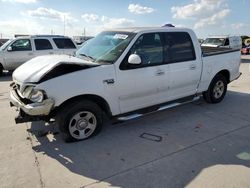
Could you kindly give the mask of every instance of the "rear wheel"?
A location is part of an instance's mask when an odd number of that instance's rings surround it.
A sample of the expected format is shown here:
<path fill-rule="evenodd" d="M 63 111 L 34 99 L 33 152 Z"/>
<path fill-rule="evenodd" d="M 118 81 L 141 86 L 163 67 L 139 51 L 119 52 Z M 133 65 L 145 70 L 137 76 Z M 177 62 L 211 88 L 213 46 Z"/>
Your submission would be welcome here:
<path fill-rule="evenodd" d="M 203 92 L 203 96 L 206 102 L 211 103 L 217 103 L 221 102 L 224 98 L 227 90 L 227 82 L 226 77 L 221 74 L 219 74 L 215 76 L 210 85 L 207 91 L 205 92 Z"/>
<path fill-rule="evenodd" d="M 57 122 L 59 125 L 60 130 L 65 133 L 66 133 L 68 139 L 72 141 L 78 141 L 87 139 L 97 134 L 101 131 L 103 119 L 102 121 L 102 111 L 98 105 L 90 101 L 84 100 L 82 101 L 77 101 L 69 105 L 65 106 L 63 110 L 57 115 Z"/>

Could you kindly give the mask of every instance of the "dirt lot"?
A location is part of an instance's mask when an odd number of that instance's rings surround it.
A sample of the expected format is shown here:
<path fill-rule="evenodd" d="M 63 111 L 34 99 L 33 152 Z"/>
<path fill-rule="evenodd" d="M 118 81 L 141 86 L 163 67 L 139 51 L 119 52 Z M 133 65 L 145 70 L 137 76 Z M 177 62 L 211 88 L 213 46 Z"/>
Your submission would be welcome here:
<path fill-rule="evenodd" d="M 229 85 L 229 90 L 225 99 L 222 103 L 214 105 L 208 104 L 201 100 L 197 102 L 146 116 L 142 118 L 120 124 L 113 124 L 107 123 L 100 135 L 89 140 L 76 143 L 65 143 L 55 125 L 46 125 L 42 122 L 27 123 L 18 125 L 14 124 L 15 109 L 9 107 L 8 94 L 8 86 L 11 79 L 10 74 L 0 78 L 0 183 L 1 187 L 23 187 L 27 188 L 44 187 L 117 187 L 130 188 L 137 187 L 150 188 L 154 187 L 158 188 L 201 187 L 228 187 L 250 187 L 250 76 L 248 60 L 243 60 L 241 67 L 242 77 Z"/>

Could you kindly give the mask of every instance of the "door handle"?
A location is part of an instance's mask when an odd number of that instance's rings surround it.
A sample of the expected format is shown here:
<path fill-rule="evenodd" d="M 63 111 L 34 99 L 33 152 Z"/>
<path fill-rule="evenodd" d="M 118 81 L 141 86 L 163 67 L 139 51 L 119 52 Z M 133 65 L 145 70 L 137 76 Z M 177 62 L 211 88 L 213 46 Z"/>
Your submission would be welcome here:
<path fill-rule="evenodd" d="M 162 70 L 158 70 L 156 73 L 156 76 L 160 76 L 165 74 L 166 73 Z"/>
<path fill-rule="evenodd" d="M 49 54 L 55 54 L 53 52 L 49 52 Z"/>
<path fill-rule="evenodd" d="M 195 70 L 196 68 L 196 64 L 195 66 L 194 64 L 190 66 L 190 70 Z"/>
<path fill-rule="evenodd" d="M 30 55 L 30 56 L 34 54 L 31 52 L 27 54 Z"/>

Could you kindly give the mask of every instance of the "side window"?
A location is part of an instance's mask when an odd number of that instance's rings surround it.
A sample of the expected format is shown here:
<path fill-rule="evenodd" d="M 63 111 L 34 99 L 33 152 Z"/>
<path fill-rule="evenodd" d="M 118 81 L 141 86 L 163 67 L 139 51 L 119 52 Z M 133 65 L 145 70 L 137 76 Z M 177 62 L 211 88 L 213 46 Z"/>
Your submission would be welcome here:
<path fill-rule="evenodd" d="M 123 64 L 121 68 L 122 69 L 130 69 L 143 67 L 150 66 L 158 65 L 163 63 L 163 46 L 161 38 L 161 34 L 157 33 L 150 33 L 148 34 L 144 34 L 139 37 L 125 58 L 122 64 Z M 135 54 L 139 55 L 142 61 L 143 62 L 139 65 L 129 65 L 128 62 L 128 58 L 131 54 Z"/>
<path fill-rule="evenodd" d="M 189 34 L 185 32 L 169 32 L 165 34 L 166 46 L 165 60 L 168 62 L 172 63 L 179 62 L 195 60 L 196 58 L 192 40 Z"/>
<path fill-rule="evenodd" d="M 34 40 L 35 44 L 36 50 L 46 50 L 53 49 L 51 44 L 49 40 L 45 39 L 36 39 Z"/>
<path fill-rule="evenodd" d="M 18 39 L 20 40 L 16 40 L 11 46 L 12 47 L 12 51 L 30 51 L 32 50 L 31 43 L 29 39 Z"/>
<path fill-rule="evenodd" d="M 53 40 L 55 43 L 57 47 L 57 48 L 62 49 L 76 49 L 76 47 L 72 41 L 71 39 L 65 38 L 54 38 Z"/>

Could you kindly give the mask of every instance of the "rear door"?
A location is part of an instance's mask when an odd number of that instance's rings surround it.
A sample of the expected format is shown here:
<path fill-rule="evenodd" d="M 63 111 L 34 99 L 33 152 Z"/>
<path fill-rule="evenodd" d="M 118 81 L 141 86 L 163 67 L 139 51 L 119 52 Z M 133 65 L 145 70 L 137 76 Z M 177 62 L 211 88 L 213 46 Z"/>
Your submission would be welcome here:
<path fill-rule="evenodd" d="M 168 100 L 172 100 L 188 96 L 195 94 L 199 83 L 201 72 L 202 67 L 201 66 L 200 57 L 196 57 L 195 50 L 192 40 L 188 32 L 165 32 L 165 58 L 169 65 L 168 73 L 164 73 L 169 75 L 170 82 L 169 85 L 169 96 Z"/>
<path fill-rule="evenodd" d="M 53 38 L 53 40 L 58 50 L 57 49 L 56 53 L 61 54 L 63 54 L 74 55 L 77 49 L 77 48 L 73 41 L 69 38 Z"/>
<path fill-rule="evenodd" d="M 35 49 L 34 54 L 35 52 L 35 56 L 47 55 L 55 53 L 53 52 L 53 48 L 51 43 L 48 39 L 44 38 L 40 38 L 38 39 L 34 39 L 34 43 Z"/>

